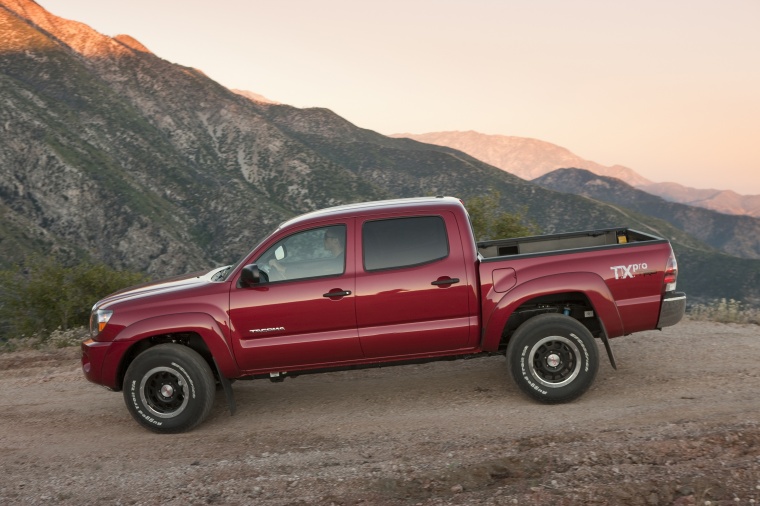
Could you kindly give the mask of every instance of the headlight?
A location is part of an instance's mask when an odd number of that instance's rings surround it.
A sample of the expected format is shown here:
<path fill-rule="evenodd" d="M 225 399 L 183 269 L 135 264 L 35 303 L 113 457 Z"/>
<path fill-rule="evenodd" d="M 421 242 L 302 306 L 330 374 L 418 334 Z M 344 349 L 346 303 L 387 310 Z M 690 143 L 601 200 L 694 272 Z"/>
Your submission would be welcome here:
<path fill-rule="evenodd" d="M 90 323 L 90 333 L 93 338 L 100 334 L 105 328 L 113 313 L 113 310 L 107 310 L 99 309 L 91 312 Z"/>

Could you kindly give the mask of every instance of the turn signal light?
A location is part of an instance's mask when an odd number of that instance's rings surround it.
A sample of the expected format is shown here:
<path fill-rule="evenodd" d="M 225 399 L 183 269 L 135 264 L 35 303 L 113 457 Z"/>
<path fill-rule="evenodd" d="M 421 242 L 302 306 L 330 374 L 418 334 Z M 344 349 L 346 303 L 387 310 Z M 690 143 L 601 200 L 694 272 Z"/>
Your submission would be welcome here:
<path fill-rule="evenodd" d="M 104 330 L 110 319 L 113 313 L 113 310 L 105 310 L 99 309 L 92 312 L 90 319 L 90 333 L 93 338 L 100 334 Z"/>

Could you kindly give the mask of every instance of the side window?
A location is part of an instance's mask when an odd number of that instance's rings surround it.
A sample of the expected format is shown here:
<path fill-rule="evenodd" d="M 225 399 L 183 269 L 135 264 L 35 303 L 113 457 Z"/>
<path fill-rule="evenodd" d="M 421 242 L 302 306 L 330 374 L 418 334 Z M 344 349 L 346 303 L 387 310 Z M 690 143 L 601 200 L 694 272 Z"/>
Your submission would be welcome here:
<path fill-rule="evenodd" d="M 429 216 L 371 221 L 364 224 L 362 232 L 364 264 L 365 271 L 372 271 L 419 265 L 442 259 L 448 256 L 449 250 L 444 220 L 438 216 Z"/>
<path fill-rule="evenodd" d="M 277 242 L 261 255 L 256 261 L 258 267 L 268 275 L 270 281 L 301 279 L 344 274 L 345 268 L 345 258 L 346 228 L 343 224 L 304 231 L 293 234 Z"/>

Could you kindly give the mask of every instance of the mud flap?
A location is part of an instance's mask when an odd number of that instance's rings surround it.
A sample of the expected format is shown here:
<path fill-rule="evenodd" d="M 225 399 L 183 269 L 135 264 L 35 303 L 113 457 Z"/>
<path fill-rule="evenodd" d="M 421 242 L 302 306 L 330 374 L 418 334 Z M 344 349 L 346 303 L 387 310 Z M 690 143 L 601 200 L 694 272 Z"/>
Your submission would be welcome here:
<path fill-rule="evenodd" d="M 617 370 L 616 362 L 610 345 L 607 337 L 606 332 L 602 332 L 601 339 L 604 345 L 608 355 L 611 365 L 613 369 Z"/>
<path fill-rule="evenodd" d="M 221 384 L 227 401 L 231 416 L 235 414 L 236 410 L 236 406 L 230 381 L 223 375 L 215 359 L 212 359 L 214 363 L 220 384 Z"/>
<path fill-rule="evenodd" d="M 613 352 L 611 348 L 604 323 L 600 318 L 599 322 L 601 327 L 601 333 L 600 337 L 605 347 L 610 363 L 614 370 L 617 370 L 616 362 L 614 356 Z"/>

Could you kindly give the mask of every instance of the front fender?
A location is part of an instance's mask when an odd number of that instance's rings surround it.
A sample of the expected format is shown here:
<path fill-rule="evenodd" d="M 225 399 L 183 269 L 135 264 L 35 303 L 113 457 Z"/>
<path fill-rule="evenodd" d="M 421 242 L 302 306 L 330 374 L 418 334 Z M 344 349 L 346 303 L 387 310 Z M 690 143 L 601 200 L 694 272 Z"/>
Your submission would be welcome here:
<path fill-rule="evenodd" d="M 502 296 L 488 315 L 484 314 L 484 328 L 482 344 L 482 349 L 486 351 L 496 351 L 500 343 L 502 334 L 509 318 L 514 311 L 523 304 L 533 299 L 543 296 L 564 293 L 582 293 L 587 296 L 596 314 L 601 320 L 608 337 L 615 337 L 624 334 L 622 322 L 616 303 L 603 279 L 595 273 L 582 272 L 558 274 L 537 278 L 517 285 Z"/>
<path fill-rule="evenodd" d="M 179 313 L 153 317 L 138 321 L 122 329 L 112 342 L 110 348 L 115 353 L 107 353 L 102 368 L 102 383 L 108 385 L 117 385 L 120 367 L 125 357 L 129 355 L 128 351 L 134 346 L 145 339 L 158 335 L 182 333 L 194 333 L 200 336 L 225 377 L 232 378 L 239 376 L 240 372 L 235 360 L 232 348 L 219 324 L 209 315 L 205 313 Z"/>

